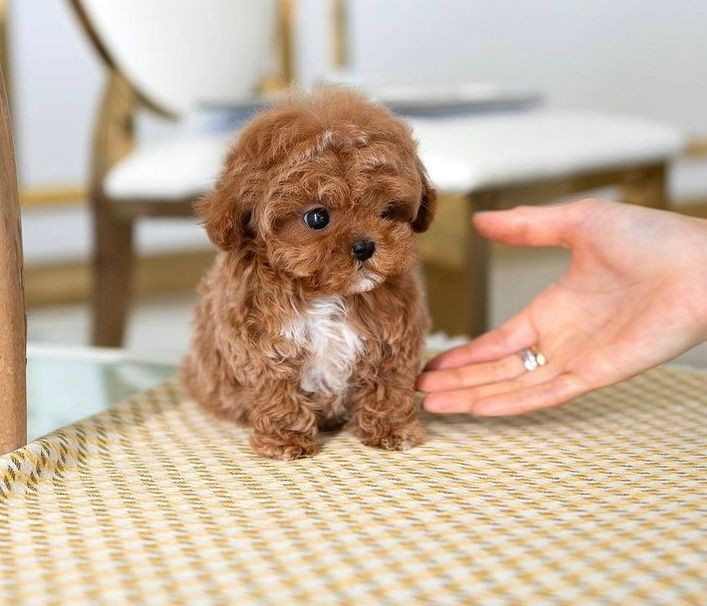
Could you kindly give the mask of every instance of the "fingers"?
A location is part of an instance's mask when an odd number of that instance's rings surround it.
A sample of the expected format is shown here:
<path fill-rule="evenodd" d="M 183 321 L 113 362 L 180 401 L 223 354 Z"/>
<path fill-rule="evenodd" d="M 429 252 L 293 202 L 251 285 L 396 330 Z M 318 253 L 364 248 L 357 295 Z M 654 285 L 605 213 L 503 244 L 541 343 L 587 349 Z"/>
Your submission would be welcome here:
<path fill-rule="evenodd" d="M 474 223 L 482 235 L 498 242 L 514 245 L 527 246 L 570 246 L 573 240 L 575 228 L 590 213 L 603 203 L 598 200 L 587 199 L 567 204 L 543 207 L 519 207 L 506 211 L 490 211 L 478 213 L 474 216 Z M 461 367 L 465 365 L 494 360 L 533 345 L 538 340 L 527 310 L 525 310 L 498 328 L 487 333 L 465 345 L 451 349 L 432 359 L 426 366 L 426 370 L 436 370 Z"/>
<path fill-rule="evenodd" d="M 430 360 L 425 367 L 426 371 L 458 368 L 466 365 L 492 361 L 509 355 L 536 344 L 538 336 L 530 320 L 528 312 L 524 310 L 497 328 L 463 345 L 451 349 Z"/>
<path fill-rule="evenodd" d="M 474 215 L 473 222 L 478 231 L 485 237 L 495 242 L 517 246 L 560 246 L 569 247 L 572 240 L 574 228 L 588 211 L 589 201 L 579 201 L 573 203 L 541 207 L 520 206 L 510 210 L 481 212 Z"/>
<path fill-rule="evenodd" d="M 513 415 L 562 404 L 586 392 L 587 388 L 573 376 L 566 373 L 549 377 L 536 383 L 531 383 L 520 381 L 507 381 L 494 384 L 430 394 L 424 400 L 424 408 L 431 412 L 446 414 L 455 414 L 466 413 L 481 416 L 492 416 Z"/>
<path fill-rule="evenodd" d="M 424 408 L 430 412 L 443 413 L 451 413 L 472 412 L 476 402 L 482 398 L 497 394 L 510 392 L 533 385 L 539 384 L 552 379 L 560 373 L 549 365 L 532 372 L 524 371 L 515 377 L 495 382 L 477 385 L 470 387 L 458 387 L 454 389 L 430 392 L 424 398 Z"/>
<path fill-rule="evenodd" d="M 422 373 L 418 379 L 416 387 L 419 391 L 428 392 L 446 391 L 487 384 L 515 378 L 524 372 L 523 364 L 519 356 L 514 354 L 491 362 L 427 371 Z"/>
<path fill-rule="evenodd" d="M 496 416 L 521 414 L 530 411 L 557 406 L 564 404 L 588 391 L 584 386 L 571 375 L 564 374 L 544 383 L 530 386 L 506 393 L 498 393 L 478 400 L 475 407 L 474 414 L 481 416 Z"/>

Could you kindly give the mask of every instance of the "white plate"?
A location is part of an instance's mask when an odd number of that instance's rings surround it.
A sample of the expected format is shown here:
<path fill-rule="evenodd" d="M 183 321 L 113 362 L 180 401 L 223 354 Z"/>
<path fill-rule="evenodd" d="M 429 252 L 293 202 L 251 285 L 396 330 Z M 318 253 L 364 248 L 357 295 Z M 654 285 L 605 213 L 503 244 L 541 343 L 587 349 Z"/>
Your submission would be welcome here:
<path fill-rule="evenodd" d="M 501 110 L 526 109 L 540 104 L 544 97 L 536 91 L 513 89 L 505 89 L 488 83 L 470 83 L 457 85 L 435 86 L 405 85 L 375 85 L 363 83 L 356 83 L 352 86 L 359 89 L 373 99 L 385 105 L 395 112 L 408 115 L 447 115 L 452 113 L 479 112 Z M 205 102 L 197 109 L 197 115 L 216 121 L 234 122 L 246 120 L 254 113 L 273 102 L 277 96 L 267 96 L 248 99 L 231 103 L 213 103 Z"/>
<path fill-rule="evenodd" d="M 441 86 L 366 86 L 362 87 L 371 97 L 399 113 L 414 114 L 435 114 L 465 111 L 475 111 L 499 109 L 521 109 L 540 104 L 543 96 L 536 91 L 505 89 L 490 84 L 480 83 L 470 83 L 468 84 Z"/>

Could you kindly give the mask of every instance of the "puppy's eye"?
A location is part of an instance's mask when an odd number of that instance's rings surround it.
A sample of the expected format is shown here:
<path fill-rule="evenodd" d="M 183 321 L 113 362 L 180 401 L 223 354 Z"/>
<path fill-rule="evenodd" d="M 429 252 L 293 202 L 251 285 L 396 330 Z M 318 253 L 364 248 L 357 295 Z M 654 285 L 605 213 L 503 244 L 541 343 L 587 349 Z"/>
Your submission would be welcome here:
<path fill-rule="evenodd" d="M 322 207 L 317 207 L 306 212 L 303 217 L 303 221 L 310 229 L 317 230 L 323 229 L 329 224 L 330 220 L 328 211 Z"/>
<path fill-rule="evenodd" d="M 408 209 L 407 205 L 399 203 L 390 203 L 381 210 L 379 214 L 380 217 L 387 220 L 400 221 L 406 221 Z"/>

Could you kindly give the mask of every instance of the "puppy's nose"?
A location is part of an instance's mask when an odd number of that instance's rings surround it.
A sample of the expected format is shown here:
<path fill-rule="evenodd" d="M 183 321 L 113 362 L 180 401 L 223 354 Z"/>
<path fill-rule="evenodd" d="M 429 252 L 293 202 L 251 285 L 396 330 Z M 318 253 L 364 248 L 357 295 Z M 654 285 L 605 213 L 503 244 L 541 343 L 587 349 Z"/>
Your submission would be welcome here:
<path fill-rule="evenodd" d="M 362 239 L 353 243 L 352 248 L 352 253 L 356 259 L 362 262 L 372 257 L 375 251 L 375 244 L 370 240 L 366 239 Z"/>

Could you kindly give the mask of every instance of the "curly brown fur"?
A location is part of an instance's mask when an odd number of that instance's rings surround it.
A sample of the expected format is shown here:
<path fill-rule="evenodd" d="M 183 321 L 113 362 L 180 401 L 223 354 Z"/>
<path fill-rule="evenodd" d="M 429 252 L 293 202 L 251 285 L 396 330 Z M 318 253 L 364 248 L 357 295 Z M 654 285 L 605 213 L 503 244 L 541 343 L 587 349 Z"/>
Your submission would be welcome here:
<path fill-rule="evenodd" d="M 347 89 L 323 89 L 310 96 L 294 96 L 261 113 L 244 129 L 229 154 L 214 191 L 196 205 L 210 238 L 222 251 L 200 286 L 201 300 L 195 312 L 193 343 L 182 369 L 185 385 L 195 400 L 252 428 L 252 446 L 262 455 L 283 460 L 312 455 L 318 450 L 318 429 L 345 425 L 366 444 L 388 449 L 404 449 L 421 442 L 424 434 L 415 414 L 414 387 L 427 320 L 416 270 L 414 235 L 430 226 L 437 198 L 427 179 L 408 126 L 388 111 Z M 327 209 L 331 221 L 324 229 L 311 230 L 302 219 L 314 206 Z M 364 239 L 374 242 L 375 254 L 362 262 L 353 255 L 352 245 Z"/>

